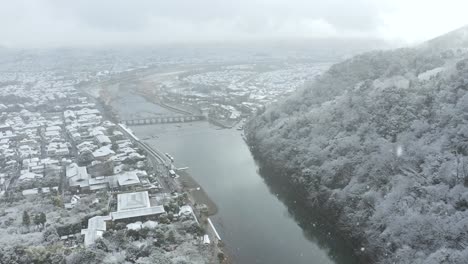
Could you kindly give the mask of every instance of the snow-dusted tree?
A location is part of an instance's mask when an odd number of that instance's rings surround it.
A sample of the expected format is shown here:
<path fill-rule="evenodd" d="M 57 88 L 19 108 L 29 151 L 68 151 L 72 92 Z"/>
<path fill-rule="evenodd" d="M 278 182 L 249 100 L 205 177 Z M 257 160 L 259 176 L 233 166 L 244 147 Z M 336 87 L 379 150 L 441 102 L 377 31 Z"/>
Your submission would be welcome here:
<path fill-rule="evenodd" d="M 29 213 L 27 211 L 23 211 L 22 220 L 22 224 L 26 226 L 30 225 L 31 222 L 30 219 Z"/>

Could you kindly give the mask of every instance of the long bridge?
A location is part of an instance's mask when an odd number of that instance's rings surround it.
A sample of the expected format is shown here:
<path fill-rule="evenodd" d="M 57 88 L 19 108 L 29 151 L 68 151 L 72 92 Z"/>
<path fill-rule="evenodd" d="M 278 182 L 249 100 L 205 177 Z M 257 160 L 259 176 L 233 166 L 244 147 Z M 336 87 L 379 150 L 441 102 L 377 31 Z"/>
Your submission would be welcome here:
<path fill-rule="evenodd" d="M 181 115 L 179 116 L 165 116 L 157 117 L 143 118 L 137 119 L 121 120 L 120 122 L 126 125 L 147 125 L 152 124 L 173 123 L 182 123 L 198 121 L 206 119 L 205 118 L 205 116 L 201 115 Z"/>

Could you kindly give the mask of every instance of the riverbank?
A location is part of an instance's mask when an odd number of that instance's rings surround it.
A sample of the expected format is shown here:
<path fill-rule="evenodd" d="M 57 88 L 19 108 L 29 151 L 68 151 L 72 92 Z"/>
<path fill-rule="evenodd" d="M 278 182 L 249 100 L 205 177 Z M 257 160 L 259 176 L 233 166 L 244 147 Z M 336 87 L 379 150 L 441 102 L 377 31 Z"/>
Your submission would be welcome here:
<path fill-rule="evenodd" d="M 221 239 L 218 233 L 209 217 L 215 215 L 218 211 L 217 206 L 204 190 L 188 172 L 186 168 L 175 170 L 178 176 L 177 180 L 181 185 L 183 193 L 186 193 L 190 202 L 195 209 L 195 211 L 198 216 L 199 225 L 205 230 L 205 232 L 209 237 L 213 246 L 212 264 L 218 263 L 231 264 L 231 258 L 224 248 L 224 244 Z"/>
<path fill-rule="evenodd" d="M 362 247 L 364 240 L 363 236 L 356 235 L 354 226 L 350 223 L 345 223 L 341 221 L 340 216 L 339 205 L 322 202 L 312 204 L 309 193 L 305 185 L 295 179 L 292 175 L 297 175 L 298 171 L 289 171 L 280 165 L 280 161 L 270 162 L 269 158 L 259 153 L 253 142 L 246 138 L 245 140 L 260 168 L 259 173 L 266 181 L 271 190 L 277 193 L 280 200 L 285 203 L 291 213 L 304 231 L 311 230 L 326 244 L 338 239 L 344 242 L 339 247 L 332 250 L 348 253 L 344 254 L 352 258 L 344 263 L 367 264 L 375 263 L 374 257 Z M 313 215 L 307 212 L 316 212 Z"/>
<path fill-rule="evenodd" d="M 182 186 L 184 191 L 188 193 L 191 197 L 195 205 L 206 205 L 206 209 L 204 212 L 207 216 L 211 216 L 216 214 L 218 212 L 218 208 L 214 201 L 210 198 L 201 185 L 185 170 L 176 170 L 176 173 L 180 176 L 178 179 Z"/>
<path fill-rule="evenodd" d="M 227 129 L 231 129 L 232 128 L 239 123 L 239 120 L 222 120 L 211 117 L 209 117 L 208 120 L 210 123 L 215 125 L 221 128 Z"/>
<path fill-rule="evenodd" d="M 221 240 L 214 226 L 211 222 L 208 217 L 214 215 L 218 212 L 217 206 L 205 191 L 185 169 L 176 170 L 179 177 L 172 182 L 179 183 L 180 188 L 176 187 L 167 191 L 174 191 L 180 189 L 188 195 L 189 204 L 196 210 L 194 210 L 198 215 L 195 219 L 199 221 L 199 225 L 204 229 L 209 236 L 211 241 L 210 248 L 210 259 L 209 263 L 215 264 L 220 263 L 227 264 L 231 264 L 231 258 L 224 248 L 224 244 Z M 91 98 L 95 101 L 97 108 L 101 110 L 105 119 L 109 120 L 110 113 L 114 112 L 99 98 Z M 147 146 L 157 152 L 159 151 L 153 146 Z M 156 159 L 157 162 L 167 168 L 162 162 Z M 163 179 L 172 179 L 165 175 Z M 112 118 L 111 120 L 115 122 Z"/>
<path fill-rule="evenodd" d="M 269 173 L 259 169 L 242 137 L 242 132 L 234 129 L 219 129 L 207 122 L 196 122 L 177 125 L 173 124 L 152 125 L 133 127 L 139 138 L 146 138 L 145 142 L 175 157 L 175 163 L 179 168 L 188 167 L 188 172 L 217 204 L 218 212 L 210 218 L 223 240 L 224 248 L 234 263 L 281 264 L 285 263 L 306 264 L 358 264 L 343 244 L 341 239 L 336 237 L 332 230 L 323 228 L 319 221 L 306 217 L 315 213 L 299 207 L 293 207 L 295 198 L 291 197 L 285 198 L 284 192 L 270 186 L 282 186 L 266 181 L 262 174 Z M 316 228 L 312 228 L 312 222 L 316 224 Z M 299 213 L 304 211 L 305 215 Z"/>

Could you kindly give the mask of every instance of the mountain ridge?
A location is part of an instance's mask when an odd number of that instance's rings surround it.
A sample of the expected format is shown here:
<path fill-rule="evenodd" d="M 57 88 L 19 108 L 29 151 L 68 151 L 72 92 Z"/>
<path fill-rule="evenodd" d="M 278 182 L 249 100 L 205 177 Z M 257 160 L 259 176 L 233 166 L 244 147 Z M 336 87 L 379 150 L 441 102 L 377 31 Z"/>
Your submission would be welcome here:
<path fill-rule="evenodd" d="M 247 140 L 260 164 L 281 168 L 291 184 L 308 192 L 306 199 L 311 207 L 322 209 L 325 214 L 331 215 L 336 226 L 352 240 L 361 242 L 354 249 L 370 263 L 442 263 L 467 263 L 468 251 L 463 245 L 468 245 L 468 107 L 468 67 L 467 52 L 463 49 L 468 27 L 464 27 L 427 42 L 417 47 L 366 53 L 334 65 L 312 83 L 289 98 L 272 106 L 261 112 L 246 125 Z M 446 45 L 454 39 L 460 40 L 451 45 Z"/>

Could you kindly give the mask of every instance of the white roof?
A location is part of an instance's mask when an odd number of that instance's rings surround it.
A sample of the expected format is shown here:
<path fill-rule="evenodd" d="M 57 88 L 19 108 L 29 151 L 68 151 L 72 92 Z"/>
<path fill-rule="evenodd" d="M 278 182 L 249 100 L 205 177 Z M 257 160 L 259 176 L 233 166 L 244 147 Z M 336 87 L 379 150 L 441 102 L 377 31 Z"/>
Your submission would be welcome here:
<path fill-rule="evenodd" d="M 142 227 L 142 222 L 140 221 L 136 221 L 138 222 L 128 224 L 126 225 L 127 229 L 132 230 L 140 230 Z"/>
<path fill-rule="evenodd" d="M 143 227 L 144 227 L 152 229 L 156 227 L 157 227 L 158 223 L 159 222 L 149 220 L 147 221 L 144 223 L 143 222 Z"/>
<path fill-rule="evenodd" d="M 106 221 L 107 221 L 111 220 L 110 216 L 95 216 L 97 217 L 93 217 L 88 220 L 88 228 L 81 231 L 81 233 L 85 236 L 84 241 L 84 245 L 87 247 L 93 244 L 96 240 L 98 238 L 102 237 L 103 232 L 106 231 Z"/>
<path fill-rule="evenodd" d="M 60 134 L 60 132 L 56 131 L 47 131 L 44 133 L 46 137 L 59 136 Z"/>
<path fill-rule="evenodd" d="M 150 207 L 150 203 L 148 194 L 147 190 L 143 192 L 138 192 L 128 193 L 118 194 L 117 199 L 118 204 L 117 205 L 117 211 L 122 211 L 140 208 L 148 208 Z"/>
<path fill-rule="evenodd" d="M 87 171 L 86 167 L 83 166 L 81 167 L 76 164 L 77 163 L 73 163 L 66 167 L 66 177 L 69 178 L 77 176 L 80 176 L 77 178 L 87 178 Z"/>
<path fill-rule="evenodd" d="M 185 205 L 180 207 L 179 212 L 178 214 L 181 215 L 187 215 L 192 214 L 193 210 L 191 206 L 187 205 Z"/>
<path fill-rule="evenodd" d="M 115 152 L 110 149 L 110 147 L 105 146 L 103 147 L 102 147 L 93 152 L 93 156 L 96 158 L 101 157 L 106 157 L 106 156 L 115 154 Z"/>
<path fill-rule="evenodd" d="M 48 126 L 46 129 L 46 131 L 60 131 L 61 129 L 61 127 L 57 126 Z"/>
<path fill-rule="evenodd" d="M 208 235 L 206 233 L 203 237 L 203 243 L 206 244 L 210 244 L 210 240 Z"/>
<path fill-rule="evenodd" d="M 138 184 L 140 184 L 140 181 L 137 175 L 137 172 L 135 171 L 129 171 L 116 175 L 118 179 L 118 182 L 120 186 L 128 186 Z"/>
<path fill-rule="evenodd" d="M 96 137 L 97 141 L 101 144 L 110 144 L 111 142 L 111 140 L 106 135 L 100 134 L 102 135 L 97 135 Z"/>
<path fill-rule="evenodd" d="M 77 148 L 90 147 L 96 146 L 91 142 L 89 141 L 85 141 L 77 145 Z"/>
<path fill-rule="evenodd" d="M 38 194 L 39 193 L 39 189 L 37 188 L 34 188 L 32 189 L 23 190 L 22 192 L 23 196 L 30 195 Z M 47 187 L 42 188 L 42 192 L 45 193 L 49 193 L 51 189 L 58 190 L 58 186 L 56 186 L 51 188 Z"/>
<path fill-rule="evenodd" d="M 87 171 L 86 167 L 80 167 L 75 164 L 72 164 L 67 167 L 66 171 L 66 175 L 69 180 L 69 186 L 76 186 L 85 187 L 89 185 L 89 175 Z"/>
<path fill-rule="evenodd" d="M 32 179 L 39 178 L 43 178 L 43 175 L 34 173 L 32 172 L 28 172 L 23 174 L 19 177 L 20 182 L 21 181 L 32 180 Z"/>
<path fill-rule="evenodd" d="M 161 204 L 160 206 L 149 207 L 147 208 L 143 208 L 128 210 L 113 212 L 111 214 L 112 220 L 116 220 L 129 218 L 145 216 L 153 215 L 157 214 L 161 214 L 165 212 L 164 208 Z"/>

